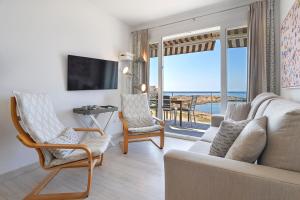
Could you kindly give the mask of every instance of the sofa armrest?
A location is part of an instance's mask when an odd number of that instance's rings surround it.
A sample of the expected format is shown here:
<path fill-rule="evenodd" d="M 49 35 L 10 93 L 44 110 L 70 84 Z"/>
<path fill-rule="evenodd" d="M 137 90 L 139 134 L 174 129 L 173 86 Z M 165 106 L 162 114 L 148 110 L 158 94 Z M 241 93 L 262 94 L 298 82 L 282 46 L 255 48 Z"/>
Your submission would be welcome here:
<path fill-rule="evenodd" d="M 164 158 L 165 168 L 165 200 L 180 200 L 184 199 L 191 200 L 197 200 L 201 199 L 210 200 L 265 200 L 269 199 L 276 200 L 293 200 L 300 199 L 300 173 L 279 169 L 236 161 L 212 156 L 184 151 L 172 150 L 165 154 Z"/>
<path fill-rule="evenodd" d="M 211 126 L 215 127 L 219 127 L 221 123 L 224 119 L 224 115 L 212 115 L 211 118 Z"/>

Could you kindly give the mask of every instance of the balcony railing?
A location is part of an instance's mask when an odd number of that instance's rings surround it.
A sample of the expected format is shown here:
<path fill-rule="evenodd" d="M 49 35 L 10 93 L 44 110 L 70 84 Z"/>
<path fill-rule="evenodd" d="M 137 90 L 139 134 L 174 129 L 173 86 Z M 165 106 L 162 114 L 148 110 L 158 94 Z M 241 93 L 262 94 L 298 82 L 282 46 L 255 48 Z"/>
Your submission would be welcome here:
<path fill-rule="evenodd" d="M 221 93 L 212 91 L 208 92 L 197 92 L 177 91 L 165 91 L 163 94 L 164 98 L 163 103 L 167 98 L 176 99 L 180 99 L 186 102 L 183 106 L 187 108 L 191 107 L 192 97 L 196 98 L 195 105 L 194 104 L 195 117 L 197 122 L 210 122 L 211 116 L 213 114 L 219 114 L 221 111 Z M 227 98 L 229 102 L 246 102 L 246 92 L 228 92 Z M 154 115 L 157 115 L 157 95 L 154 93 L 150 93 L 150 106 Z M 183 115 L 183 121 L 187 121 L 187 115 L 185 112 Z M 176 106 L 174 105 L 171 103 L 172 106 Z"/>

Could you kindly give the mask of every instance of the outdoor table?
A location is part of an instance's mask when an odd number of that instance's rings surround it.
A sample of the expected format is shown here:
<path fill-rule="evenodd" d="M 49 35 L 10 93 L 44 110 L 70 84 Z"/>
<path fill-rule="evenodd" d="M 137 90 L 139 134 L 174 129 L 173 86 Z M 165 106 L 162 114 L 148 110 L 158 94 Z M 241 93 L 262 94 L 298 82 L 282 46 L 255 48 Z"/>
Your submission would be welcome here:
<path fill-rule="evenodd" d="M 180 126 L 182 126 L 182 111 L 183 105 L 182 107 L 183 103 L 190 101 L 188 100 L 187 100 L 172 98 L 171 100 L 171 103 L 179 105 L 180 115 Z"/>

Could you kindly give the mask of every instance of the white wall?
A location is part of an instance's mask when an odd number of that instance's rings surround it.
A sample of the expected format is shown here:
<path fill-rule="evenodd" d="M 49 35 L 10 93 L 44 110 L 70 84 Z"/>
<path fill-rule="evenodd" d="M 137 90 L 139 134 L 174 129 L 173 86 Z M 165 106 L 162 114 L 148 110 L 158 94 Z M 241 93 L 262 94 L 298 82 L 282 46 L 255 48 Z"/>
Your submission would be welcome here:
<path fill-rule="evenodd" d="M 280 20 L 282 23 L 291 8 L 295 1 L 296 0 L 281 0 L 280 3 Z M 300 88 L 295 89 L 288 89 L 282 88 L 281 91 L 281 95 L 289 99 L 294 100 L 300 102 Z"/>
<path fill-rule="evenodd" d="M 113 60 L 117 60 L 118 54 L 129 49 L 129 40 L 130 34 L 129 27 L 107 14 L 86 0 L 0 0 L 0 7 L 0 120 L 0 174 L 10 171 L 37 161 L 37 157 L 35 152 L 24 147 L 16 139 L 17 132 L 13 127 L 10 119 L 9 100 L 12 90 L 39 92 L 47 92 L 53 101 L 55 108 L 60 119 L 66 126 L 79 127 L 78 121 L 72 112 L 71 108 L 89 104 L 104 104 L 119 105 L 120 90 L 94 91 L 66 91 L 66 76 L 67 64 L 66 55 L 71 54 Z M 115 116 L 112 123 L 107 132 L 111 134 L 121 133 L 121 125 Z M 121 80 L 118 87 L 121 88 Z"/>

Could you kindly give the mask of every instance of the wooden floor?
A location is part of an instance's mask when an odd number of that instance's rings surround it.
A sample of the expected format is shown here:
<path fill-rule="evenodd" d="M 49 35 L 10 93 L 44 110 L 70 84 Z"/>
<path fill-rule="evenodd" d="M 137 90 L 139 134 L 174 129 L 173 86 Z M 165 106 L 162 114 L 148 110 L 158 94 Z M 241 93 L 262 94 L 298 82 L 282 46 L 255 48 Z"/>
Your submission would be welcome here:
<path fill-rule="evenodd" d="M 163 160 L 163 154 L 170 149 L 178 149 L 185 150 L 191 146 L 194 142 L 172 138 L 166 138 L 165 143 L 165 149 L 161 150 L 157 148 L 150 142 L 141 142 L 129 144 L 129 154 L 123 155 L 118 145 L 110 148 L 105 154 L 103 166 L 95 167 L 92 191 L 88 199 L 95 200 L 164 200 L 164 183 Z M 13 200 L 21 199 L 34 188 L 33 187 L 46 175 L 46 172 L 39 168 L 30 171 L 26 173 L 0 183 L 0 200 Z M 49 185 L 42 193 L 57 192 L 69 192 L 83 190 L 83 186 L 86 181 L 86 169 L 71 169 L 63 170 Z"/>

